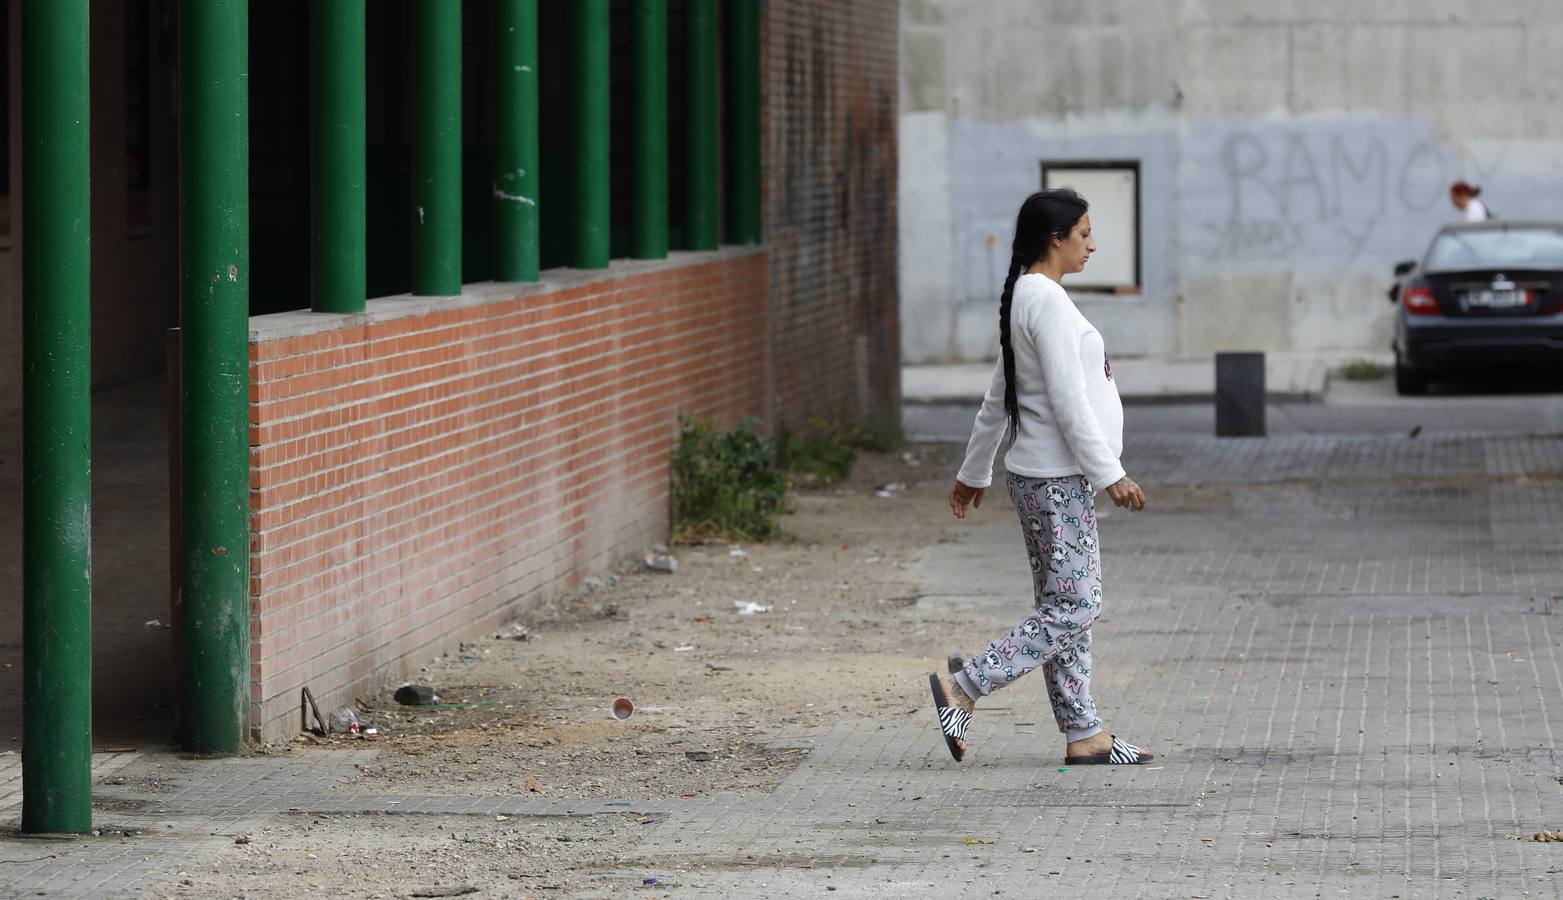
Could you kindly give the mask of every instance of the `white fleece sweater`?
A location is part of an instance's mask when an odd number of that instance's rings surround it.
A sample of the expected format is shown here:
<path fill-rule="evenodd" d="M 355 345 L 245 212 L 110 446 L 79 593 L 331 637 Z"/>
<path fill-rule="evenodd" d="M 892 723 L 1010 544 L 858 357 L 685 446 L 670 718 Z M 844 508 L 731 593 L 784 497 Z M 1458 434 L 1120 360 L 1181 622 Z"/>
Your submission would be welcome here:
<path fill-rule="evenodd" d="M 1126 473 L 1119 460 L 1122 450 L 1123 409 L 1100 333 L 1083 316 L 1060 285 L 1041 274 L 1023 274 L 1016 282 L 1011 303 L 1011 335 L 1016 367 L 1020 431 L 1004 459 L 1008 471 L 1028 477 L 1049 478 L 1082 473 L 1097 491 L 1119 481 Z M 990 486 L 994 458 L 1008 426 L 1004 405 L 1005 379 L 1001 355 L 973 429 L 958 480 L 971 487 Z"/>

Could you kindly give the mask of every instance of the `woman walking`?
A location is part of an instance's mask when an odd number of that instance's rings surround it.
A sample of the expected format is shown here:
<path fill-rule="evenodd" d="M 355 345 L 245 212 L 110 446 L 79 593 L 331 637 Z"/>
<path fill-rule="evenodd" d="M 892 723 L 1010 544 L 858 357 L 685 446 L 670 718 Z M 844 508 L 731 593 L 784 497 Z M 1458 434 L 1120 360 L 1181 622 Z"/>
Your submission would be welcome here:
<path fill-rule="evenodd" d="M 1060 284 L 1063 275 L 1080 272 L 1095 249 L 1085 199 L 1069 189 L 1033 193 L 1020 208 L 999 314 L 1002 355 L 980 410 L 948 503 L 957 519 L 982 505 L 999 443 L 1007 435 L 1011 443 L 1005 458 L 1009 493 L 1018 512 L 1034 582 L 1035 611 L 948 677 L 929 676 L 940 726 L 952 756 L 959 762 L 967 751 L 966 733 L 976 701 L 1040 667 L 1059 729 L 1067 741 L 1065 761 L 1070 764 L 1139 764 L 1153 758 L 1145 750 L 1105 732 L 1089 691 L 1092 672 L 1091 629 L 1102 603 L 1100 560 L 1093 492 L 1102 485 L 1116 505 L 1133 510 L 1144 509 L 1144 494 L 1121 466 L 1123 412 L 1101 336 L 1080 313 Z"/>

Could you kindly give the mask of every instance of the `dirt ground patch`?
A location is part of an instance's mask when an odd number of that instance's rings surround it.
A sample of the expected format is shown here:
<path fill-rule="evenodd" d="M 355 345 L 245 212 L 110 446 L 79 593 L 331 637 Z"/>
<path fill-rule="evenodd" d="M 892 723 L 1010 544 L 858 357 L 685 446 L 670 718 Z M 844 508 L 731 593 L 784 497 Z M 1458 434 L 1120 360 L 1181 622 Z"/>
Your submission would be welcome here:
<path fill-rule="evenodd" d="M 525 619 L 529 640 L 480 640 L 429 664 L 421 679 L 436 689 L 440 707 L 400 707 L 389 694 L 367 699 L 359 719 L 379 732 L 372 738 L 333 737 L 328 743 L 355 750 L 372 745 L 379 755 L 336 791 L 348 795 L 419 794 L 673 801 L 717 793 L 764 794 L 805 758 L 799 741 L 842 718 L 906 715 L 926 705 L 924 672 L 942 665 L 950 622 L 915 606 L 914 586 L 897 579 L 898 569 L 955 525 L 943 500 L 962 448 L 928 443 L 894 454 L 864 454 L 850 479 L 833 487 L 805 489 L 794 494 L 784 540 L 758 545 L 676 546 L 677 572 L 667 576 L 627 565 L 604 583 Z M 198 873 L 164 888 L 160 896 L 291 896 L 327 890 L 335 896 L 405 896 L 418 884 L 478 886 L 484 895 L 515 896 L 580 889 L 645 827 L 631 817 L 609 815 L 564 819 L 375 815 L 280 818 Z M 630 696 L 638 710 L 620 722 L 608 710 L 617 696 Z M 743 615 L 742 604 L 756 604 L 766 611 Z M 262 750 L 282 755 L 303 743 Z"/>

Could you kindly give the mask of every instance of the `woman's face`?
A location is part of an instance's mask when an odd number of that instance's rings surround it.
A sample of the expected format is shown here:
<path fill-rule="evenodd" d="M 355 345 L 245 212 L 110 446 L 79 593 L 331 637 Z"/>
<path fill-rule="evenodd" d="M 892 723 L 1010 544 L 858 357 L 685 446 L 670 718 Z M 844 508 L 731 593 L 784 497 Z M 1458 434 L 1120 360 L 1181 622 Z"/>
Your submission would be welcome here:
<path fill-rule="evenodd" d="M 1462 210 L 1466 208 L 1471 196 L 1461 191 L 1451 190 L 1450 197 L 1454 206 Z"/>
<path fill-rule="evenodd" d="M 1053 252 L 1062 265 L 1062 270 L 1065 274 L 1082 272 L 1090 256 L 1097 249 L 1091 235 L 1090 215 L 1086 214 L 1081 217 L 1067 238 L 1054 240 Z"/>

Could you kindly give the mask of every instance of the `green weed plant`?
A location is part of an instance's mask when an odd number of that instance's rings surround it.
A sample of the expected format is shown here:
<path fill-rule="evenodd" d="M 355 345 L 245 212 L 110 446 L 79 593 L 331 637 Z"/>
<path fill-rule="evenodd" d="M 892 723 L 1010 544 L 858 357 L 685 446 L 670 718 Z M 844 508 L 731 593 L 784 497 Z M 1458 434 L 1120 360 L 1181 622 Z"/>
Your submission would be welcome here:
<path fill-rule="evenodd" d="M 839 420 L 829 420 L 819 417 L 811 417 L 802 431 L 796 433 L 784 423 L 779 429 L 778 446 L 780 468 L 793 475 L 827 484 L 843 480 L 850 475 L 856 461 L 856 451 L 850 442 L 853 436 L 851 428 L 843 427 Z"/>
<path fill-rule="evenodd" d="M 729 431 L 722 431 L 714 418 L 681 416 L 681 434 L 672 457 L 674 540 L 686 543 L 708 541 L 757 541 L 774 537 L 780 530 L 778 522 L 787 489 L 787 480 L 777 463 L 776 445 L 753 431 L 758 423 L 748 418 Z"/>
<path fill-rule="evenodd" d="M 1346 363 L 1342 369 L 1342 376 L 1348 380 L 1357 381 L 1369 381 L 1378 379 L 1386 375 L 1386 369 L 1383 365 L 1367 360 L 1358 359 Z"/>
<path fill-rule="evenodd" d="M 784 471 L 805 480 L 832 484 L 850 477 L 859 451 L 888 452 L 898 449 L 902 440 L 899 428 L 887 420 L 871 420 L 861 424 L 854 422 L 838 412 L 826 417 L 817 416 L 807 419 L 802 430 L 796 434 L 784 423 L 779 430 L 778 445 L 779 464 Z"/>

